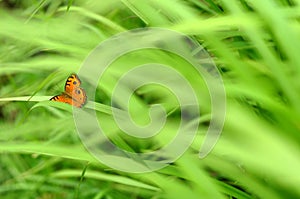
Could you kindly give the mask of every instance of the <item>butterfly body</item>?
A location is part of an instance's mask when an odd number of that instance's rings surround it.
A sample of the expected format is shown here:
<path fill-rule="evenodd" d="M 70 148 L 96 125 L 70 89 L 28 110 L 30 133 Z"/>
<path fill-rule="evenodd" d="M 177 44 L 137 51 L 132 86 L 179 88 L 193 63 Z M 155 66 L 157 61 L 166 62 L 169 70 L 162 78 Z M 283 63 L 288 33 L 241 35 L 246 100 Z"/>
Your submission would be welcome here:
<path fill-rule="evenodd" d="M 80 87 L 81 83 L 80 79 L 79 78 L 76 74 L 71 74 L 67 79 L 67 80 L 64 87 L 65 91 L 59 95 L 57 95 L 51 98 L 50 100 L 53 101 L 57 101 L 67 103 L 76 107 L 80 108 L 86 103 L 87 99 L 86 93 L 84 89 Z"/>

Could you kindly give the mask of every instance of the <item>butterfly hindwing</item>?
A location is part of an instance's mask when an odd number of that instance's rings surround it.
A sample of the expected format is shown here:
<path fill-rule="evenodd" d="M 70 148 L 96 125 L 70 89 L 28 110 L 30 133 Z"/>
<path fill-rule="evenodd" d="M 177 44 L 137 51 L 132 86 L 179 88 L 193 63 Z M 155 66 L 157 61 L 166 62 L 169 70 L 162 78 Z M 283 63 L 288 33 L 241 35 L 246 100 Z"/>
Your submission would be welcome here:
<path fill-rule="evenodd" d="M 85 90 L 83 88 L 77 87 L 79 88 L 75 88 L 72 93 L 72 97 L 73 101 L 75 101 L 83 106 L 85 103 L 86 105 L 87 98 Z"/>

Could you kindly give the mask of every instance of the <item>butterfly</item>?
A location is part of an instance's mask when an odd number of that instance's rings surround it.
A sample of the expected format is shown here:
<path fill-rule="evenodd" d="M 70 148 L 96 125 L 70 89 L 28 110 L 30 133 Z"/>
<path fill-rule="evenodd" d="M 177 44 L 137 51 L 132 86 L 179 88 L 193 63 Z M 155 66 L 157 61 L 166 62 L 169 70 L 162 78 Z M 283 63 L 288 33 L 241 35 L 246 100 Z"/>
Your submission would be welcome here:
<path fill-rule="evenodd" d="M 71 74 L 67 79 L 66 83 L 65 84 L 64 91 L 62 94 L 58 95 L 55 96 L 50 99 L 51 101 L 55 101 L 67 103 L 76 107 L 80 108 L 87 103 L 87 98 L 86 93 L 84 89 L 80 87 L 81 83 L 81 81 L 77 75 L 75 74 Z"/>

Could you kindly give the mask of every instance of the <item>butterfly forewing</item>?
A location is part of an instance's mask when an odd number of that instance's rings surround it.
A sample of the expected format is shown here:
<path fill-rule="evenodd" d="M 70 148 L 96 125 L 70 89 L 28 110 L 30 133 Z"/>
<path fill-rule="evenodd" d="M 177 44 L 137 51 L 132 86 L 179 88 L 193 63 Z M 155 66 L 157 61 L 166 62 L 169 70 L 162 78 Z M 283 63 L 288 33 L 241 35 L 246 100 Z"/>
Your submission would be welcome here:
<path fill-rule="evenodd" d="M 72 104 L 72 98 L 64 93 L 60 94 L 62 95 L 57 95 L 51 98 L 50 100 L 53 101 L 63 102 L 65 103 Z"/>
<path fill-rule="evenodd" d="M 75 88 L 79 88 L 81 84 L 81 80 L 79 78 L 76 74 L 71 74 L 67 79 L 66 83 L 65 84 L 65 92 L 71 96 L 73 93 L 71 92 L 75 90 Z"/>

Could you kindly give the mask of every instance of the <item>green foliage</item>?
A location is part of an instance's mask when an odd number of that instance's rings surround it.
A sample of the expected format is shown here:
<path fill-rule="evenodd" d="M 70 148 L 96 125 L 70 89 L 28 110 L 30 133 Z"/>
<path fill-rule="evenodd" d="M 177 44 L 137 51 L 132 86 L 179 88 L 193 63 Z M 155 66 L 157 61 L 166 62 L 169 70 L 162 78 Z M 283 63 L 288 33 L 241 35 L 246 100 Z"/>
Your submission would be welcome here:
<path fill-rule="evenodd" d="M 57 0 L 1 0 L 0 5 L 0 143 L 0 194 L 2 199 L 15 198 L 103 198 L 209 198 L 214 199 L 221 198 L 299 198 L 300 169 L 300 114 L 299 93 L 300 64 L 299 15 L 300 1 L 280 0 L 205 0 L 201 1 L 193 0 L 120 0 L 101 1 L 71 0 L 67 1 Z M 104 128 L 111 130 L 110 137 L 119 147 L 129 151 L 142 152 L 159 148 L 171 139 L 180 120 L 177 102 L 173 94 L 160 86 L 146 86 L 138 89 L 130 102 L 132 117 L 143 124 L 149 120 L 146 110 L 149 104 L 162 104 L 168 114 L 168 125 L 162 130 L 163 134 L 147 141 L 119 135 L 121 131 L 115 124 L 111 117 L 112 109 L 119 108 L 110 106 L 110 93 L 118 77 L 132 66 L 153 61 L 172 65 L 184 74 L 198 92 L 201 112 L 199 132 L 190 149 L 174 163 L 160 170 L 144 174 L 133 174 L 113 170 L 100 163 L 86 151 L 77 134 L 71 108 L 68 104 L 49 102 L 50 97 L 63 91 L 64 81 L 70 73 L 78 71 L 83 61 L 98 44 L 113 35 L 130 29 L 144 27 L 162 27 L 178 31 L 191 36 L 204 46 L 213 57 L 222 76 L 226 89 L 227 101 L 226 122 L 221 136 L 213 151 L 203 159 L 198 158 L 198 152 L 205 136 L 210 116 L 210 97 L 203 81 L 193 77 L 193 71 L 186 70 L 184 61 L 162 53 L 157 55 L 151 51 L 142 51 L 117 60 L 97 88 L 94 102 L 89 101 L 85 109 L 95 109 L 100 120 L 105 122 Z M 91 94 L 84 77 L 82 86 Z"/>

